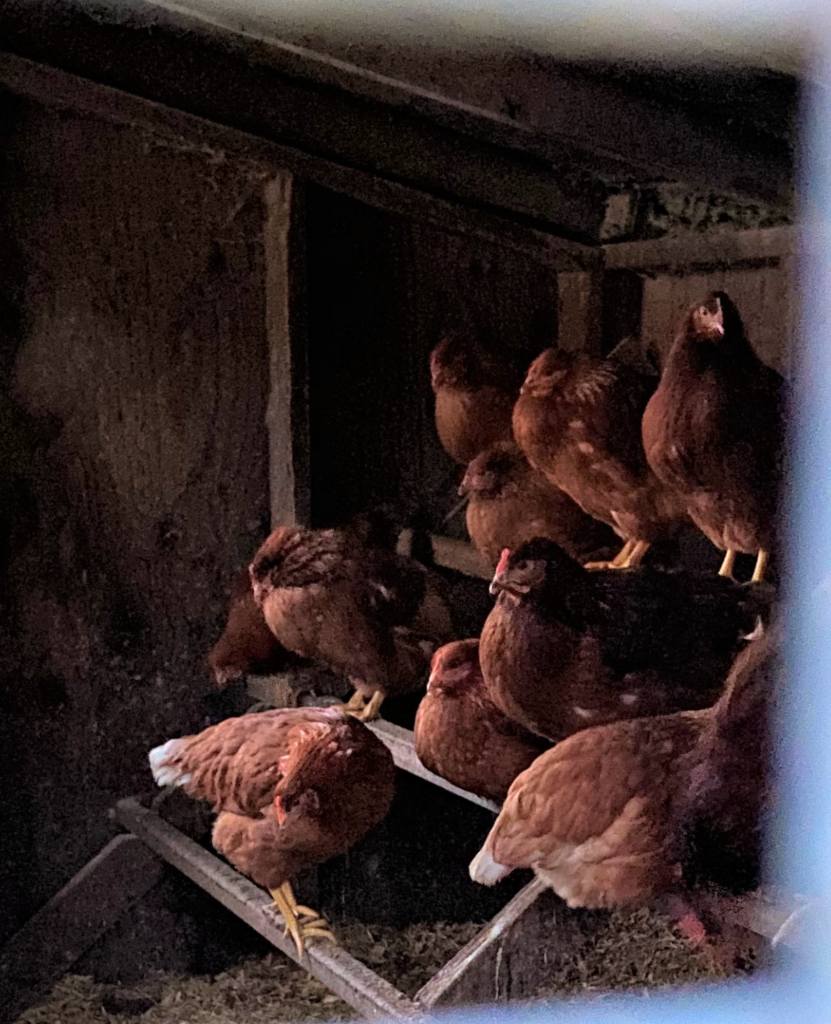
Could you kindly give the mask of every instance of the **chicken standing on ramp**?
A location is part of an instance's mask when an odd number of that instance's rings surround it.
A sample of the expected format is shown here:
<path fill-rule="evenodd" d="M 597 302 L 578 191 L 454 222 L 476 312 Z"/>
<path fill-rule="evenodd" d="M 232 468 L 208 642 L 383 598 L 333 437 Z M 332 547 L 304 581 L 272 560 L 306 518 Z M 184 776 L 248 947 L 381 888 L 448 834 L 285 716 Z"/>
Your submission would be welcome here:
<path fill-rule="evenodd" d="M 335 671 L 345 673 L 357 690 L 346 708 L 366 721 L 377 717 L 384 698 L 416 690 L 424 680 L 434 648 L 452 637 L 452 622 L 437 579 L 423 565 L 403 555 L 361 545 L 356 538 L 339 530 L 309 530 L 296 527 L 278 527 L 260 548 L 250 566 L 253 591 L 271 631 L 283 646 L 301 657 L 319 660 Z"/>
<path fill-rule="evenodd" d="M 540 756 L 512 785 L 501 812 L 469 870 L 473 880 L 491 886 L 517 868 L 531 868 L 571 907 L 608 908 L 646 903 L 670 893 L 677 917 L 701 940 L 704 931 L 689 910 L 687 883 L 701 880 L 707 865 L 697 862 L 702 848 L 688 841 L 697 824 L 706 824 L 712 850 L 720 844 L 744 849 L 757 867 L 761 808 L 770 789 L 770 736 L 767 726 L 769 707 L 782 681 L 779 642 L 766 636 L 751 642 L 737 658 L 720 699 L 713 708 L 615 723 L 579 732 Z M 758 873 L 750 870 L 733 888 L 750 888 L 758 884 Z"/>
<path fill-rule="evenodd" d="M 414 725 L 415 754 L 427 768 L 453 784 L 478 795 L 501 803 L 513 781 L 549 744 L 507 718 L 487 696 L 478 659 L 478 640 L 470 639 L 445 645 L 434 654 L 426 694 L 419 706 Z"/>
<path fill-rule="evenodd" d="M 319 913 L 296 903 L 290 882 L 300 872 L 349 849 L 386 815 L 393 797 L 394 765 L 388 749 L 363 724 L 333 708 L 301 708 L 269 711 L 228 719 L 198 734 L 170 740 L 150 752 L 149 759 L 156 783 L 181 787 L 190 796 L 211 803 L 218 815 L 212 831 L 213 846 L 235 867 L 270 892 L 302 957 L 306 940 L 315 937 L 336 940 Z"/>

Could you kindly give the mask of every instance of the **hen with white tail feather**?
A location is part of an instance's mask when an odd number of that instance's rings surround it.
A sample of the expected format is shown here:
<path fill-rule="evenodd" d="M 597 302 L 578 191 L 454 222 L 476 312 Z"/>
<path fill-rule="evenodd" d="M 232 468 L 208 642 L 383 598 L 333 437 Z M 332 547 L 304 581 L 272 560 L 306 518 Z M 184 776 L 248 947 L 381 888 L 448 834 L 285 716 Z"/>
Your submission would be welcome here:
<path fill-rule="evenodd" d="M 300 708 L 276 710 L 229 719 L 194 735 L 168 741 L 149 752 L 150 765 L 157 784 L 182 787 L 190 796 L 209 802 L 218 814 L 212 833 L 213 846 L 240 871 L 271 892 L 302 957 L 307 938 L 334 938 L 318 913 L 296 904 L 289 880 L 303 870 L 346 851 L 386 814 L 393 796 L 394 766 L 388 749 L 363 724 L 334 708 Z"/>

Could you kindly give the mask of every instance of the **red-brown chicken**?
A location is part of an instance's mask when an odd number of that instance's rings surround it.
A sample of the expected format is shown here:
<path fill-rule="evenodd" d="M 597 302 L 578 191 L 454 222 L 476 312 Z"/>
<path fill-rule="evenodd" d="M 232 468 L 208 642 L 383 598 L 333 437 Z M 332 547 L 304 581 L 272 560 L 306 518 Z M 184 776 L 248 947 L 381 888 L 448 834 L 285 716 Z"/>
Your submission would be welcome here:
<path fill-rule="evenodd" d="M 416 754 L 428 769 L 461 788 L 501 803 L 513 781 L 549 745 L 506 717 L 490 700 L 485 689 L 478 658 L 478 640 L 470 639 L 445 645 L 434 654 L 426 695 L 419 706 L 415 721 L 414 732 Z"/>
<path fill-rule="evenodd" d="M 334 708 L 280 709 L 229 719 L 192 736 L 170 740 L 150 752 L 149 759 L 156 783 L 181 787 L 189 796 L 209 802 L 218 814 L 212 833 L 213 844 L 235 867 L 271 893 L 302 956 L 306 940 L 315 936 L 334 939 L 324 920 L 314 911 L 297 904 L 289 882 L 302 871 L 349 849 L 387 814 L 394 793 L 394 765 L 388 749 L 364 725 Z"/>
<path fill-rule="evenodd" d="M 755 628 L 758 614 L 767 612 L 767 591 L 746 588 L 720 577 L 642 569 L 635 572 L 588 572 L 550 541 L 539 538 L 504 553 L 490 588 L 498 597 L 482 631 L 479 655 L 489 696 L 505 714 L 524 727 L 555 742 L 588 727 L 618 720 L 709 706 L 718 696 L 726 673 L 745 636 Z"/>
<path fill-rule="evenodd" d="M 435 396 L 435 415 L 437 431 L 443 447 L 456 462 L 466 465 L 481 451 L 502 440 L 510 440 L 512 435 L 511 420 L 513 407 L 522 377 L 507 359 L 499 359 L 462 330 L 447 335 L 430 354 L 432 385 Z"/>
<path fill-rule="evenodd" d="M 642 427 L 645 454 L 654 472 L 683 502 L 691 518 L 714 544 L 726 552 L 720 574 L 731 576 L 737 551 L 757 555 L 753 581 L 761 580 L 775 539 L 777 512 L 781 493 L 785 447 L 785 381 L 758 358 L 746 336 L 739 312 L 726 294 L 719 292 L 691 308 L 667 359 L 660 385 L 645 409 Z"/>
<path fill-rule="evenodd" d="M 777 651 L 764 639 L 754 641 L 738 656 L 721 697 L 714 708 L 622 722 L 581 731 L 545 753 L 514 781 L 500 814 L 469 870 L 474 880 L 490 886 L 517 868 L 530 868 L 572 907 L 608 908 L 649 902 L 668 892 L 685 899 L 687 882 L 701 877 L 701 865 L 696 865 L 697 848 L 689 846 L 686 835 L 691 809 L 687 796 L 696 773 L 706 780 L 713 769 L 711 783 L 697 789 L 696 814 L 709 820 L 712 841 L 729 843 L 741 816 L 746 834 L 758 836 L 760 798 L 768 787 L 767 707 L 780 681 Z M 745 806 L 730 806 L 748 792 L 755 794 Z"/>
<path fill-rule="evenodd" d="M 504 548 L 514 547 L 537 536 L 546 537 L 556 542 L 572 557 L 582 562 L 608 560 L 619 545 L 612 530 L 584 512 L 568 495 L 531 466 L 513 442 L 501 442 L 476 456 L 469 466 L 458 493 L 469 496 L 466 517 L 468 532 L 475 546 L 495 569 Z"/>
<path fill-rule="evenodd" d="M 255 600 L 249 572 L 247 568 L 236 575 L 232 581 L 227 622 L 222 635 L 208 654 L 208 664 L 215 677 L 217 686 L 221 689 L 248 673 L 272 673 L 283 669 L 290 657 L 266 624 L 262 611 Z"/>
<path fill-rule="evenodd" d="M 361 545 L 355 538 L 340 531 L 278 527 L 260 548 L 250 567 L 254 595 L 272 632 L 282 645 L 301 657 L 320 660 L 332 669 L 346 674 L 358 692 L 347 708 L 367 721 L 377 716 L 384 697 L 412 691 L 422 684 L 435 646 L 450 639 L 453 626 L 436 577 L 413 559 Z"/>
<path fill-rule="evenodd" d="M 626 544 L 607 567 L 624 568 L 638 565 L 651 543 L 675 536 L 686 521 L 684 505 L 657 478 L 646 462 L 641 439 L 641 419 L 658 379 L 612 354 L 603 361 L 585 355 L 549 348 L 531 364 L 513 412 L 513 435 L 529 462 L 591 515 L 612 527 Z"/>

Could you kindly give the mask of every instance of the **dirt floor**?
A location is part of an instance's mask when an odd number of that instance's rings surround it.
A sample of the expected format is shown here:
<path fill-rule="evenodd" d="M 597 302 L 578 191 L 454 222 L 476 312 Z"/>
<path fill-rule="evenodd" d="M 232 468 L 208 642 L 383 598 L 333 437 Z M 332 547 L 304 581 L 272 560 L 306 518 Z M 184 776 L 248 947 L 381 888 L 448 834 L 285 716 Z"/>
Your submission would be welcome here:
<path fill-rule="evenodd" d="M 90 977 L 68 974 L 45 999 L 19 1017 L 16 1024 L 90 1024 L 106 1020 L 119 1024 L 140 1020 L 149 1024 L 255 1024 L 265 1022 L 354 1019 L 358 1014 L 295 964 L 275 951 L 265 957 L 249 958 L 214 976 L 194 976 L 157 972 L 131 988 L 98 984 Z M 544 1000 L 590 995 L 598 999 L 615 990 L 651 990 L 664 986 L 716 981 L 729 975 L 713 966 L 705 956 L 692 950 L 661 915 L 642 910 L 632 913 L 612 913 L 584 948 L 553 967 L 549 982 L 538 994 Z M 337 929 L 345 948 L 410 997 L 480 929 L 480 923 L 417 925 L 402 929 L 359 924 Z M 749 973 L 754 965 L 749 961 L 734 973 Z"/>

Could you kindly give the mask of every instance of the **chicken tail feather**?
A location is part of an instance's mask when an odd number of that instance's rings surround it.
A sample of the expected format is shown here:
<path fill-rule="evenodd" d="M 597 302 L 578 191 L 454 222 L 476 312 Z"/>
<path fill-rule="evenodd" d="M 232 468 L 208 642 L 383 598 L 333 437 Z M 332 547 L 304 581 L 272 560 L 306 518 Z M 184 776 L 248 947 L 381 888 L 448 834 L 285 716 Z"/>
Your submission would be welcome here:
<path fill-rule="evenodd" d="M 492 886 L 510 873 L 512 869 L 494 860 L 489 850 L 484 846 L 471 862 L 469 869 L 471 879 L 480 884 Z"/>
<path fill-rule="evenodd" d="M 170 762 L 174 760 L 179 752 L 182 744 L 182 740 L 172 739 L 151 750 L 148 757 L 154 779 L 159 786 L 182 786 L 191 781 L 191 773 L 183 771 L 182 767 L 177 767 Z"/>

